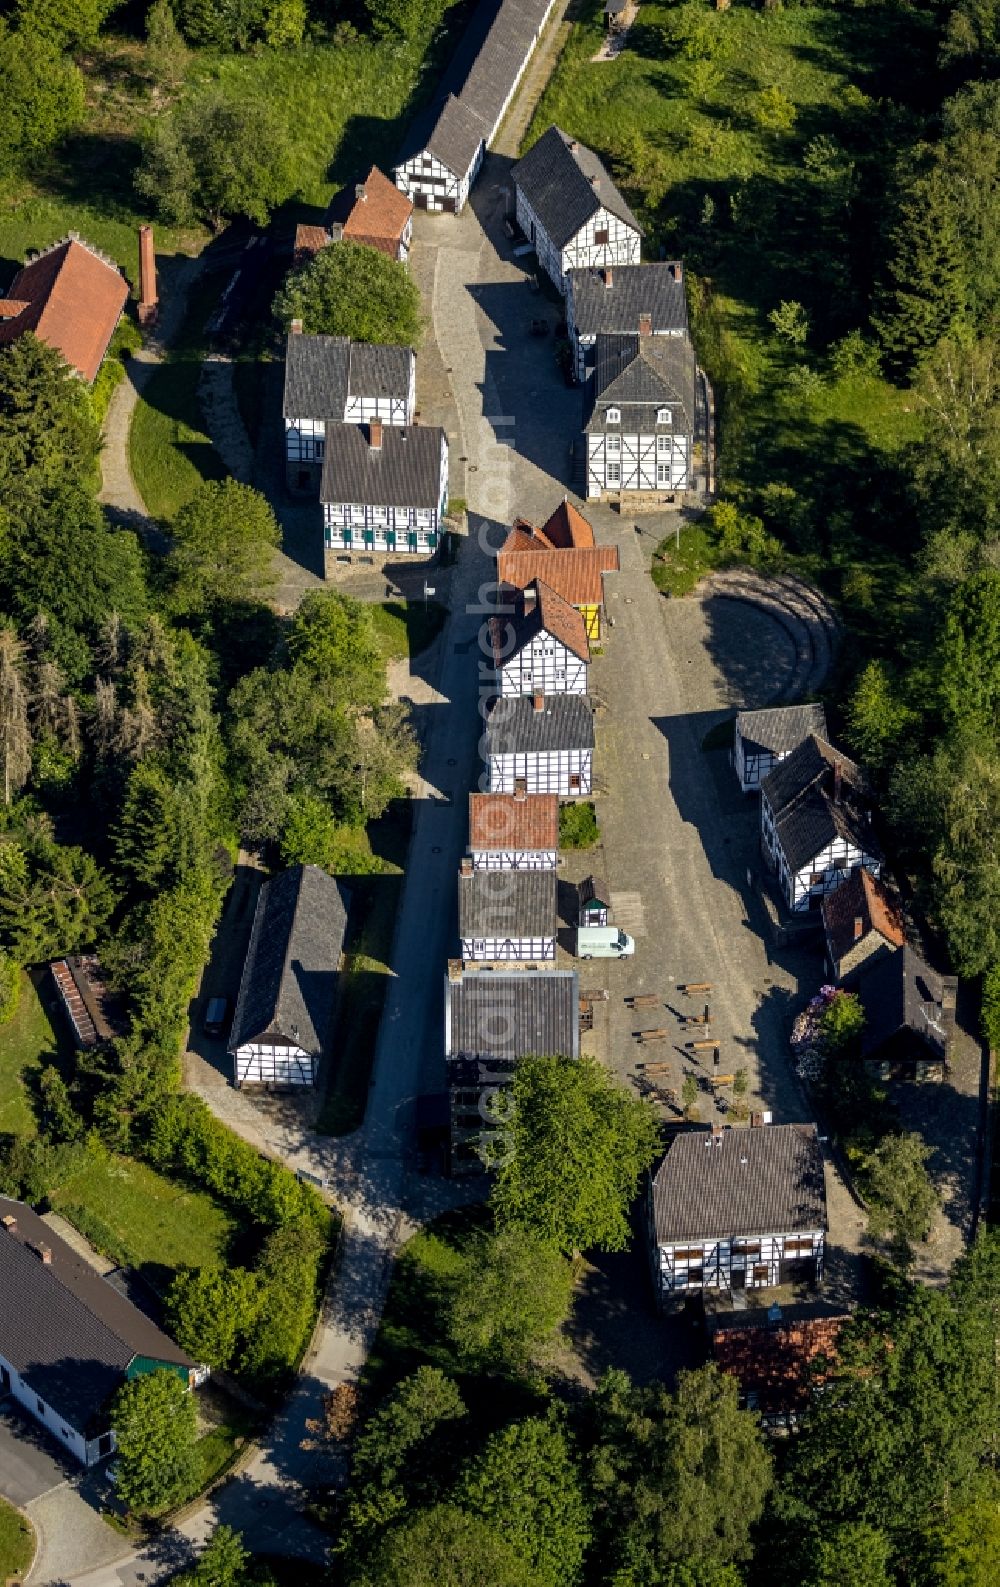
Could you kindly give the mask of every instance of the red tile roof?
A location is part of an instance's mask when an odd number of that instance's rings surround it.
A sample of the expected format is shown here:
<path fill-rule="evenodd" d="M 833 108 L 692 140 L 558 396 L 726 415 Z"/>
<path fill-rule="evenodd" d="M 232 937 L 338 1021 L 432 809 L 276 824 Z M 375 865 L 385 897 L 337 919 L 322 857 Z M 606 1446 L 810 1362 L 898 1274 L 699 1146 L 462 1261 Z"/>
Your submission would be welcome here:
<path fill-rule="evenodd" d="M 565 549 L 575 548 L 584 549 L 595 546 L 593 527 L 568 500 L 564 500 L 549 517 L 542 527 L 542 532 L 554 547 Z"/>
<path fill-rule="evenodd" d="M 293 248 L 293 259 L 296 266 L 306 263 L 331 242 L 330 235 L 323 226 L 297 224 Z"/>
<path fill-rule="evenodd" d="M 550 851 L 558 848 L 558 798 L 555 794 L 529 795 L 520 799 L 512 795 L 472 793 L 469 797 L 470 850 L 489 851 L 504 849 L 519 851 Z"/>
<path fill-rule="evenodd" d="M 585 623 L 580 611 L 540 580 L 534 580 L 522 598 L 514 602 L 515 611 L 489 618 L 489 630 L 495 662 L 498 668 L 529 645 L 544 630 L 582 660 L 590 663 L 590 650 Z"/>
<path fill-rule="evenodd" d="M 0 320 L 0 344 L 9 344 L 28 330 L 59 351 L 70 365 L 74 366 L 89 384 L 96 376 L 129 294 L 128 284 L 115 264 L 83 241 L 68 237 L 47 250 L 19 271 L 4 302 L 8 310 L 23 302 L 21 312 Z"/>
<path fill-rule="evenodd" d="M 848 1317 L 842 1314 L 815 1316 L 803 1315 L 805 1308 L 783 1307 L 781 1316 L 772 1321 L 767 1314 L 747 1312 L 726 1320 L 726 1326 L 710 1327 L 713 1356 L 720 1369 L 738 1378 L 744 1393 L 754 1395 L 757 1409 L 765 1413 L 800 1411 L 808 1404 L 812 1391 L 836 1366 L 839 1334 Z"/>
<path fill-rule="evenodd" d="M 414 208 L 409 198 L 394 185 L 377 167 L 373 166 L 361 187 L 365 196 L 357 198 L 343 229 L 343 238 L 371 246 L 396 257 L 401 239 Z"/>
<path fill-rule="evenodd" d="M 822 915 L 831 954 L 838 963 L 855 943 L 873 932 L 879 933 L 890 946 L 901 947 L 905 942 L 905 930 L 898 898 L 863 866 L 838 888 L 822 900 Z"/>
<path fill-rule="evenodd" d="M 597 606 L 603 603 L 603 573 L 619 570 L 619 556 L 617 547 L 596 546 L 583 549 L 524 549 L 518 541 L 516 548 L 508 549 L 506 544 L 498 553 L 497 581 L 522 589 L 538 578 L 573 606 Z"/>

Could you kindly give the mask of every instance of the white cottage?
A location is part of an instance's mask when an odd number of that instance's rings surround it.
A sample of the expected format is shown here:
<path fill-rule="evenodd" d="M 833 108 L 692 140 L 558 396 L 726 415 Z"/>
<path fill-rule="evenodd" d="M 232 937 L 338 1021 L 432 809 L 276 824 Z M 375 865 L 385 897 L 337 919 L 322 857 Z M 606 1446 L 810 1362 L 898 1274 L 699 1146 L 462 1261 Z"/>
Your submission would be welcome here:
<path fill-rule="evenodd" d="M 590 650 L 583 614 L 538 578 L 520 592 L 511 592 L 511 614 L 491 617 L 489 629 L 499 693 L 503 696 L 570 693 L 583 695 L 587 694 Z"/>
<path fill-rule="evenodd" d="M 286 342 L 283 410 L 285 433 L 286 478 L 290 490 L 314 490 L 319 486 L 329 426 L 340 424 L 366 424 L 376 420 L 387 426 L 411 425 L 415 409 L 415 353 L 409 348 L 353 342 L 345 337 L 305 335 L 294 327 Z"/>
<path fill-rule="evenodd" d="M 359 550 L 400 554 L 430 554 L 438 546 L 448 493 L 448 444 L 444 430 L 438 427 L 386 426 L 376 419 L 365 425 L 334 425 L 327 430 L 320 489 L 323 510 L 325 547 L 328 552 Z"/>
<path fill-rule="evenodd" d="M 568 272 L 566 306 L 567 325 L 574 350 L 577 378 L 582 382 L 595 363 L 596 341 L 598 334 L 630 335 L 646 316 L 653 336 L 683 337 L 688 335 L 688 317 L 682 265 L 678 260 L 573 269 Z"/>
<path fill-rule="evenodd" d="M 493 793 L 553 793 L 570 799 L 591 794 L 594 735 L 593 713 L 588 697 L 572 694 L 536 695 L 497 698 L 489 715 L 482 748 L 488 769 L 489 791 Z"/>
<path fill-rule="evenodd" d="M 556 871 L 559 841 L 559 803 L 555 794 L 529 794 L 520 790 L 512 794 L 471 793 L 469 797 L 469 845 L 473 867 L 479 871 L 530 870 Z"/>
<path fill-rule="evenodd" d="M 554 870 L 490 870 L 474 868 L 470 858 L 463 862 L 459 875 L 458 904 L 461 956 L 464 962 L 551 962 L 555 960 L 557 917 L 557 880 Z"/>
<path fill-rule="evenodd" d="M 823 1158 L 815 1125 L 792 1124 L 679 1132 L 650 1182 L 648 1207 L 652 1274 L 657 1302 L 661 1308 L 683 1300 L 689 1293 L 715 1289 L 735 1293 L 795 1282 L 817 1284 L 822 1276 L 827 1217 Z"/>
<path fill-rule="evenodd" d="M 824 706 L 819 703 L 806 704 L 741 711 L 737 714 L 734 733 L 733 764 L 743 792 L 758 791 L 764 778 L 812 733 L 826 740 L 827 730 Z"/>
<path fill-rule="evenodd" d="M 641 249 L 641 228 L 596 153 L 552 125 L 510 171 L 517 223 L 535 248 L 539 264 L 561 292 L 568 291 L 567 273 L 574 268 L 639 264 Z"/>
<path fill-rule="evenodd" d="M 346 895 L 340 884 L 319 867 L 298 865 L 266 881 L 259 895 L 228 1048 L 234 1060 L 234 1085 L 310 1086 L 315 1084 L 321 1058 L 329 1053 L 340 959 L 347 925 Z"/>
<path fill-rule="evenodd" d="M 774 873 L 784 900 L 794 913 L 819 906 L 824 896 L 834 891 L 859 867 L 864 866 L 877 877 L 883 862 L 871 828 L 871 812 L 867 790 L 859 768 L 814 732 L 770 772 L 761 785 L 761 844 L 765 862 Z"/>
<path fill-rule="evenodd" d="M 190 1389 L 208 1378 L 208 1367 L 199 1366 L 122 1293 L 85 1261 L 27 1204 L 0 1197 L 0 1400 L 9 1395 L 79 1463 L 88 1468 L 116 1449 L 111 1413 L 113 1397 L 126 1381 L 160 1370 L 173 1373 Z"/>
<path fill-rule="evenodd" d="M 649 316 L 641 318 L 635 335 L 598 334 L 595 341 L 596 366 L 590 385 L 585 426 L 588 498 L 639 494 L 655 501 L 692 488 L 696 387 L 696 364 L 689 337 L 653 337 Z"/>

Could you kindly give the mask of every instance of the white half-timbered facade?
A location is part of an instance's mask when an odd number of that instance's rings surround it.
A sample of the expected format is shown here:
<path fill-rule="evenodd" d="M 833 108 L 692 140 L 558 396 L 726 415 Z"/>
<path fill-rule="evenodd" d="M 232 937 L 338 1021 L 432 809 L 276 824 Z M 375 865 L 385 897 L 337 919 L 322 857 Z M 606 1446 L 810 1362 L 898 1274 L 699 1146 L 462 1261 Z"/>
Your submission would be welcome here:
<path fill-rule="evenodd" d="M 592 710 L 588 696 L 557 694 L 498 698 L 488 718 L 483 747 L 490 793 L 556 794 L 566 799 L 590 795 L 592 788 L 594 730 Z"/>
<path fill-rule="evenodd" d="M 582 383 L 595 365 L 597 335 L 605 334 L 632 335 L 641 322 L 648 322 L 652 336 L 687 337 L 688 317 L 682 263 L 674 261 L 570 269 L 567 276 L 566 315 L 569 334 L 573 347 L 577 379 Z"/>
<path fill-rule="evenodd" d="M 287 339 L 283 407 L 284 417 L 286 476 L 289 489 L 303 491 L 319 488 L 329 429 L 332 425 L 380 423 L 385 426 L 400 427 L 412 424 L 416 401 L 415 356 L 412 349 L 352 342 L 346 337 L 308 336 L 294 330 Z"/>
<path fill-rule="evenodd" d="M 346 896 L 338 882 L 316 866 L 297 865 L 265 882 L 259 896 L 228 1047 L 234 1063 L 234 1084 L 297 1088 L 315 1085 L 321 1059 L 329 1055 L 339 966 L 347 922 Z"/>
<path fill-rule="evenodd" d="M 799 914 L 817 906 L 863 865 L 877 878 L 882 868 L 882 858 L 871 829 L 870 801 L 859 768 L 815 733 L 772 770 L 761 785 L 761 846 L 765 861 L 774 874 L 789 910 Z"/>
<path fill-rule="evenodd" d="M 516 222 L 535 249 L 539 265 L 563 294 L 568 290 L 568 271 L 595 266 L 638 265 L 641 254 L 641 227 L 598 157 L 587 148 L 552 125 L 511 170 Z"/>
<path fill-rule="evenodd" d="M 458 894 L 461 955 L 464 962 L 517 962 L 554 963 L 556 951 L 556 876 L 555 871 L 475 869 L 470 861 L 465 861 L 460 872 Z"/>
<path fill-rule="evenodd" d="M 816 1284 L 822 1279 L 827 1220 L 823 1159 L 815 1126 L 791 1124 L 685 1132 L 676 1137 L 649 1185 L 650 1256 L 655 1295 L 661 1309 L 705 1289 L 735 1292 L 773 1288 L 786 1283 Z"/>
<path fill-rule="evenodd" d="M 826 740 L 827 728 L 824 707 L 819 703 L 806 704 L 737 712 L 734 732 L 733 764 L 743 792 L 757 792 L 764 778 L 812 733 Z"/>
<path fill-rule="evenodd" d="M 490 619 L 490 633 L 499 693 L 506 697 L 541 694 L 552 695 L 563 693 L 587 695 L 590 649 L 584 619 L 580 612 L 540 580 L 536 580 L 514 597 L 509 615 L 499 615 Z"/>
<path fill-rule="evenodd" d="M 439 545 L 448 494 L 448 443 L 444 430 L 438 427 L 385 427 L 378 421 L 364 425 L 331 426 L 327 436 L 320 490 L 324 519 L 324 541 L 327 552 L 362 551 L 400 555 L 430 555 Z"/>
<path fill-rule="evenodd" d="M 558 839 L 559 805 L 556 795 L 528 795 L 522 789 L 511 795 L 482 793 L 472 793 L 469 797 L 469 846 L 473 869 L 487 871 L 555 871 L 558 863 Z"/>
<path fill-rule="evenodd" d="M 596 366 L 590 388 L 585 432 L 587 452 L 587 497 L 621 497 L 634 493 L 664 498 L 692 488 L 696 371 L 693 348 L 687 337 L 653 337 L 646 322 L 634 335 L 598 335 L 596 339 Z"/>

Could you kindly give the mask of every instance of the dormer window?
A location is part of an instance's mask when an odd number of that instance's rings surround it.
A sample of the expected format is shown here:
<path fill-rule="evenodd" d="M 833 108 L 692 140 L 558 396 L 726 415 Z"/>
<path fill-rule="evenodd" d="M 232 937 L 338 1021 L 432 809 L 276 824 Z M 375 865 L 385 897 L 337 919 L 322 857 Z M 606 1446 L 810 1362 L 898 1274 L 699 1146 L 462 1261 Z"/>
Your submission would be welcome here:
<path fill-rule="evenodd" d="M 606 422 L 610 424 L 619 424 L 621 419 L 620 409 L 616 407 L 609 407 L 606 411 Z"/>
<path fill-rule="evenodd" d="M 662 425 L 670 425 L 672 422 L 671 412 L 669 408 L 664 407 L 657 410 L 656 423 Z"/>

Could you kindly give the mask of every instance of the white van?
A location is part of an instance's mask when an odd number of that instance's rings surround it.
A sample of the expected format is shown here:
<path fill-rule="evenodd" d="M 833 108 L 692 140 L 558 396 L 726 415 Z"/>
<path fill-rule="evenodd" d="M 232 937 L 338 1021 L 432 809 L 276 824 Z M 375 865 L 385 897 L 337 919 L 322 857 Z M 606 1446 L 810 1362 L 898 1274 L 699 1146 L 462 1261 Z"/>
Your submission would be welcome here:
<path fill-rule="evenodd" d="M 577 954 L 580 958 L 609 957 L 625 958 L 635 955 L 635 940 L 619 928 L 611 926 L 578 926 L 576 940 Z"/>

